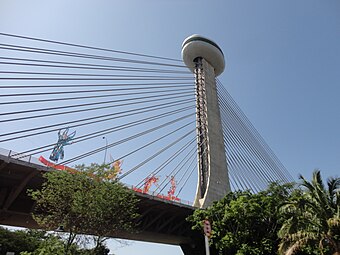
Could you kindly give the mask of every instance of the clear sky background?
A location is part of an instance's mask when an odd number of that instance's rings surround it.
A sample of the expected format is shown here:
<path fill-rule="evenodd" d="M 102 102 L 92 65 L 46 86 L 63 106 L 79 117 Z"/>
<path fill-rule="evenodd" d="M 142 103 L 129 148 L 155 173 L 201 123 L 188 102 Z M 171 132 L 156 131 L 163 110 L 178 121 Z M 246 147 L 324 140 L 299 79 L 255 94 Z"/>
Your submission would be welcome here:
<path fill-rule="evenodd" d="M 114 49 L 175 58 L 180 58 L 181 45 L 186 36 L 196 33 L 215 40 L 225 53 L 227 63 L 227 67 L 220 79 L 234 99 L 295 179 L 300 174 L 309 177 L 315 168 L 319 168 L 324 176 L 339 176 L 340 168 L 340 6 L 340 0 L 213 0 L 209 1 L 193 0 L 126 0 L 122 1 L 106 0 L 60 0 L 56 1 L 36 0 L 0 0 L 0 32 L 17 34 Z M 135 242 L 124 248 L 115 249 L 116 245 L 113 241 L 109 247 L 117 255 L 137 254 L 141 255 L 172 254 L 183 254 L 178 247 L 139 243 Z"/>

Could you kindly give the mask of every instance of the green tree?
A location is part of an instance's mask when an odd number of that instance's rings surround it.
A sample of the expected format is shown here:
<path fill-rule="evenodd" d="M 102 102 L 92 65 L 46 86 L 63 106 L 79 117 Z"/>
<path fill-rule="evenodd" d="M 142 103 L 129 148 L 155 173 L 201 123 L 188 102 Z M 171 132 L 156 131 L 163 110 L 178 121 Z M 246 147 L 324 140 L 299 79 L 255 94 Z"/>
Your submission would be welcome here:
<path fill-rule="evenodd" d="M 91 166 L 87 167 L 83 165 L 79 166 L 71 173 L 63 171 L 52 171 L 45 174 L 46 180 L 40 190 L 32 191 L 28 191 L 35 202 L 34 218 L 41 227 L 48 230 L 54 230 L 61 226 L 69 233 L 65 247 L 65 253 L 67 253 L 77 235 L 86 233 L 94 235 L 100 238 L 111 235 L 117 231 L 133 231 L 135 227 L 133 221 L 138 217 L 136 205 L 138 201 L 133 192 L 129 190 L 120 183 L 112 179 L 105 178 L 108 165 L 91 164 Z"/>
<path fill-rule="evenodd" d="M 15 254 L 26 255 L 65 255 L 65 240 L 60 236 L 56 235 L 52 233 L 47 233 L 44 231 L 27 229 L 29 230 L 11 230 L 4 228 L 0 227 L 0 255 L 4 255 L 8 252 L 14 252 Z M 89 249 L 81 248 L 76 244 L 74 243 L 70 246 L 67 255 L 108 255 L 109 251 L 105 244 L 104 240 L 99 240 L 94 247 Z"/>
<path fill-rule="evenodd" d="M 4 255 L 8 252 L 14 252 L 15 254 L 28 255 L 53 255 L 64 254 L 64 244 L 63 240 L 51 234 L 46 233 L 45 231 L 27 229 L 29 230 L 11 230 L 3 228 L 0 228 L 0 254 Z"/>
<path fill-rule="evenodd" d="M 14 231 L 0 227 L 0 254 L 3 255 L 7 253 L 8 252 L 14 252 L 17 254 L 22 251 L 33 251 L 37 248 L 44 238 L 45 232 L 38 231 L 32 230 L 20 230 Z"/>
<path fill-rule="evenodd" d="M 48 236 L 48 237 L 44 239 L 34 251 L 30 252 L 25 251 L 20 253 L 20 255 L 65 255 L 63 254 L 72 255 L 108 255 L 110 250 L 108 249 L 104 243 L 101 243 L 95 247 L 91 249 L 87 249 L 81 248 L 77 245 L 73 243 L 69 248 L 67 252 L 65 250 L 65 241 L 61 238 L 57 236 L 51 235 Z"/>
<path fill-rule="evenodd" d="M 48 237 L 43 240 L 35 250 L 30 252 L 26 251 L 20 253 L 20 255 L 64 255 L 65 253 L 65 249 L 64 242 L 59 238 L 55 236 L 51 235 L 48 236 Z"/>
<path fill-rule="evenodd" d="M 210 207 L 205 210 L 196 210 L 193 215 L 187 219 L 193 223 L 193 229 L 199 230 L 203 230 L 202 223 L 204 219 L 209 219 L 212 224 L 212 237 L 210 241 L 211 245 L 215 247 L 221 254 L 253 255 L 268 255 L 276 254 L 279 241 L 277 236 L 277 232 L 280 228 L 282 223 L 277 209 L 280 203 L 284 202 L 290 195 L 293 184 L 278 185 L 277 183 L 272 183 L 267 190 L 254 194 L 248 191 L 241 192 L 241 191 L 228 193 L 221 201 L 216 202 Z"/>
<path fill-rule="evenodd" d="M 282 227 L 279 232 L 279 235 L 282 240 L 280 244 L 279 250 L 281 254 L 290 255 L 296 254 L 307 251 L 310 254 L 326 254 L 340 255 L 340 178 L 329 178 L 327 184 L 327 189 L 323 183 L 320 172 L 318 170 L 313 173 L 311 182 L 307 181 L 303 176 L 300 176 L 302 189 L 298 195 L 292 196 L 290 200 L 281 207 L 282 214 L 286 219 Z"/>

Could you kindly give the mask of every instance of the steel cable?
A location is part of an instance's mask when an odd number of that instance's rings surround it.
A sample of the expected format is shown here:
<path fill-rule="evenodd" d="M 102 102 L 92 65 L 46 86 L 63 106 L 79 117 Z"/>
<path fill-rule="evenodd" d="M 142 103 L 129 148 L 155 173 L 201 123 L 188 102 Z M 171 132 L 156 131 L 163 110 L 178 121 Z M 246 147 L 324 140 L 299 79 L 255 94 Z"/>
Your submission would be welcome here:
<path fill-rule="evenodd" d="M 96 47 L 85 45 L 70 43 L 62 42 L 53 40 L 49 40 L 40 38 L 29 37 L 27 36 L 17 35 L 5 33 L 0 33 L 1 36 L 11 37 L 28 40 L 54 44 L 81 48 L 95 50 L 103 51 L 107 52 L 123 54 L 141 57 L 153 58 L 158 59 L 167 60 L 171 61 L 182 62 L 181 60 L 165 57 L 162 57 L 151 55 L 137 53 L 124 51 L 115 50 L 104 48 Z"/>

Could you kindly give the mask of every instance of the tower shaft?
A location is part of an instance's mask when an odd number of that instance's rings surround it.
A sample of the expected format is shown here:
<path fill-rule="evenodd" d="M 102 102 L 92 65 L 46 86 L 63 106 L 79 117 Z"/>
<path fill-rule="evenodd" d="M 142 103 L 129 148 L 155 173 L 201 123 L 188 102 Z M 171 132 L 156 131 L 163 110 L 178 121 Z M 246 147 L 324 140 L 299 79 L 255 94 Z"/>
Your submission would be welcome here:
<path fill-rule="evenodd" d="M 210 206 L 213 202 L 221 199 L 230 191 L 230 187 L 224 143 L 220 113 L 216 87 L 216 82 L 215 78 L 223 72 L 225 65 L 224 54 L 217 44 L 209 39 L 199 35 L 192 35 L 185 39 L 182 45 L 182 54 L 183 60 L 187 67 L 195 74 L 196 88 L 196 113 L 197 135 L 198 173 L 198 181 L 194 206 L 202 208 Z"/>
<path fill-rule="evenodd" d="M 196 90 L 196 112 L 198 159 L 198 182 L 194 206 L 204 208 L 212 204 L 212 202 L 222 199 L 230 189 L 226 158 L 219 107 L 217 95 L 215 76 L 215 69 L 204 58 L 199 57 L 194 60 L 195 65 L 194 74 L 195 72 Z"/>

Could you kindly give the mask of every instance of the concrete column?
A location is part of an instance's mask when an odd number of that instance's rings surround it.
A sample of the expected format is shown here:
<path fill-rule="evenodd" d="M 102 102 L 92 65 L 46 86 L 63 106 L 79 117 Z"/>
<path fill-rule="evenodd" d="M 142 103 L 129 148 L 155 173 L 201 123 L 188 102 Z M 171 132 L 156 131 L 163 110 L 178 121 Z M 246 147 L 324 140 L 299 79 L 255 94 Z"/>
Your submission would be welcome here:
<path fill-rule="evenodd" d="M 216 43 L 209 39 L 199 35 L 192 35 L 185 39 L 182 45 L 182 53 L 183 61 L 191 71 L 195 73 L 196 83 L 196 112 L 198 156 L 198 182 L 194 206 L 204 208 L 210 206 L 213 202 L 221 199 L 230 191 L 230 187 L 224 143 L 221 120 L 216 88 L 216 82 L 215 78 L 223 72 L 225 67 L 224 55 L 222 51 Z"/>
<path fill-rule="evenodd" d="M 221 200 L 230 190 L 230 187 L 227 166 L 226 155 L 225 151 L 219 107 L 216 88 L 215 73 L 214 68 L 204 58 L 198 58 L 195 60 L 197 67 L 195 71 L 197 91 L 197 105 L 198 159 L 199 172 L 197 190 L 194 205 L 201 208 L 205 208 L 212 204 L 213 201 Z M 198 133 L 203 132 L 203 134 Z"/>

